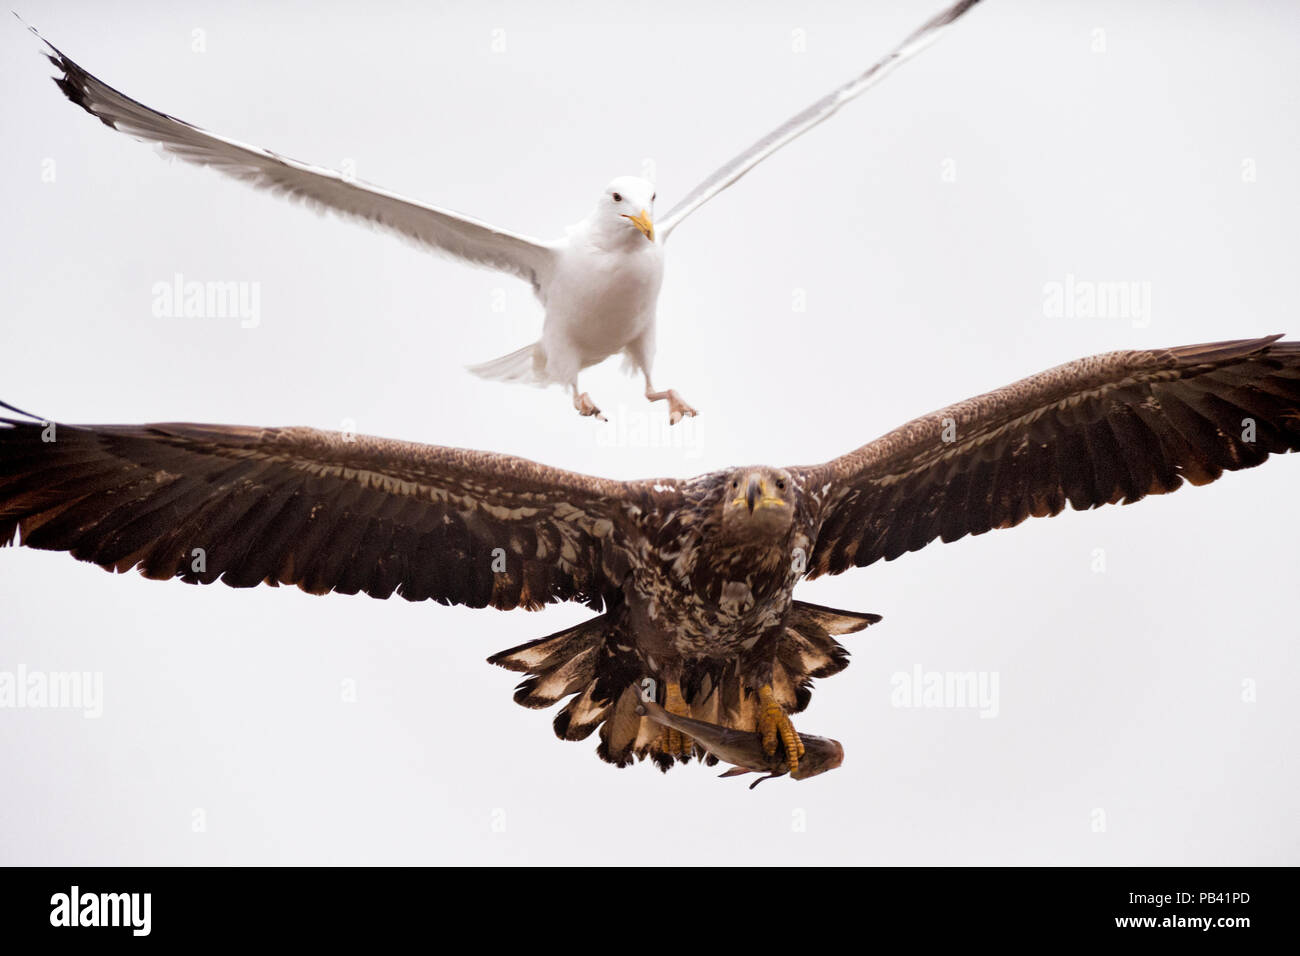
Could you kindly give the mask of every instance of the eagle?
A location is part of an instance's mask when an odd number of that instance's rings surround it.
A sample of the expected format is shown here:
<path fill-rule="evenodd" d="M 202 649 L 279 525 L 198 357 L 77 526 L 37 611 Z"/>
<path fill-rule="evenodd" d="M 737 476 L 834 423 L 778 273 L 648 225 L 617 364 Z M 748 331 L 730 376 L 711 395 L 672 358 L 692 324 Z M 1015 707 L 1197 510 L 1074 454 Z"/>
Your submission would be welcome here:
<path fill-rule="evenodd" d="M 878 615 L 827 608 L 794 599 L 798 581 L 897 558 L 929 544 L 1016 526 L 1026 519 L 1138 500 L 1263 463 L 1272 454 L 1300 450 L 1300 343 L 1276 336 L 1153 350 L 1118 351 L 1077 360 L 922 417 L 832 461 L 812 466 L 728 468 L 691 478 L 618 481 L 572 473 L 516 457 L 315 430 L 187 424 L 63 425 L 20 413 L 0 419 L 0 543 L 63 551 L 119 573 L 137 567 L 146 577 L 239 587 L 294 585 L 310 593 L 365 594 L 506 610 L 576 600 L 598 613 L 575 626 L 494 654 L 489 661 L 525 675 L 513 698 L 530 709 L 564 703 L 553 722 L 559 738 L 578 741 L 598 732 L 598 756 L 621 767 L 649 758 L 663 769 L 709 755 L 697 742 L 648 718 L 637 705 L 643 680 L 668 712 L 761 735 L 764 751 L 781 756 L 796 777 L 801 746 L 790 719 L 809 703 L 813 681 L 844 670 L 849 654 L 837 639 L 881 620 Z"/>

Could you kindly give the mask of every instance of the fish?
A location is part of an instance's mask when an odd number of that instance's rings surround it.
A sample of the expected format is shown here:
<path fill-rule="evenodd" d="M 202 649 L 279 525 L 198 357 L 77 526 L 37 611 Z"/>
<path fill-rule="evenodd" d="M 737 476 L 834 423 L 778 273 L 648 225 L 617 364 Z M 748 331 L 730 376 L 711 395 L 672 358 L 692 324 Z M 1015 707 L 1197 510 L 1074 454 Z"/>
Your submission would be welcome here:
<path fill-rule="evenodd" d="M 664 726 L 689 735 L 708 752 L 723 762 L 734 766 L 718 776 L 729 777 L 752 773 L 764 774 L 750 784 L 751 790 L 765 780 L 785 775 L 789 771 L 783 746 L 778 746 L 776 754 L 767 754 L 763 748 L 761 736 L 754 732 L 739 730 L 708 722 L 670 713 L 648 696 L 648 691 L 643 688 L 636 712 Z M 799 737 L 806 748 L 791 779 L 803 780 L 840 767 L 844 756 L 843 746 L 836 740 L 800 732 Z"/>

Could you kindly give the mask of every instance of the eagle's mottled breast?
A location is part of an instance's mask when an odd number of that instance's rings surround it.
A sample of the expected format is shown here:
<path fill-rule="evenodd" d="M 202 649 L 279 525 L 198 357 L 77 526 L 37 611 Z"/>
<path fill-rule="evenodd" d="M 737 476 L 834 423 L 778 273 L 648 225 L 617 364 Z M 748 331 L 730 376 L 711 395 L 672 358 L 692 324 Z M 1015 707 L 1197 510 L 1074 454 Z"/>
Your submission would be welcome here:
<path fill-rule="evenodd" d="M 686 657 L 732 657 L 751 649 L 764 634 L 781 624 L 790 606 L 794 585 L 803 575 L 813 536 L 813 521 L 802 495 L 795 495 L 795 513 L 790 529 L 775 540 L 745 543 L 727 542 L 721 532 L 719 515 L 727 487 L 727 472 L 704 475 L 683 484 L 673 503 L 658 508 L 651 504 L 645 516 L 651 524 L 624 590 L 636 644 L 647 654 Z"/>

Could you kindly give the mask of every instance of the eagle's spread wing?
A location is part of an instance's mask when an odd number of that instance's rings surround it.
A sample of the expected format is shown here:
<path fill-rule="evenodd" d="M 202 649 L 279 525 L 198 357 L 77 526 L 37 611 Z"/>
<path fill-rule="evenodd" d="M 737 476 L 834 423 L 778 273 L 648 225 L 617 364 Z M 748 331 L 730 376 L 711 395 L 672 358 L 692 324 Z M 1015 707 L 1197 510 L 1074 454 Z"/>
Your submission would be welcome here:
<path fill-rule="evenodd" d="M 1056 515 L 1068 504 L 1079 510 L 1174 491 L 1186 480 L 1198 485 L 1216 480 L 1224 472 L 1255 466 L 1274 453 L 1300 450 L 1300 342 L 1278 342 L 1278 336 L 1157 350 L 1113 352 L 1072 362 L 915 420 L 873 442 L 824 465 L 800 469 L 809 488 L 825 490 L 822 523 L 808 566 L 810 576 L 842 571 L 917 550 L 938 537 L 947 542 L 995 528 L 1012 527 L 1030 516 Z"/>
<path fill-rule="evenodd" d="M 233 585 L 291 584 L 313 593 L 356 593 L 505 609 L 575 599 L 599 608 L 625 574 L 627 548 L 637 532 L 627 507 L 633 486 L 574 474 L 514 457 L 296 428 L 270 429 L 182 424 L 131 426 L 69 426 L 0 418 L 0 545 L 12 543 L 17 532 L 27 547 L 69 551 L 76 557 L 120 572 L 136 566 L 148 577 Z"/>
<path fill-rule="evenodd" d="M 855 99 L 882 79 L 896 67 L 919 52 L 935 40 L 940 32 L 978 2 L 978 0 L 960 0 L 915 31 L 884 58 L 854 78 L 823 97 L 763 137 L 709 176 L 678 203 L 655 226 L 663 240 L 690 214 L 733 184 L 764 159 L 836 113 L 842 106 Z"/>
<path fill-rule="evenodd" d="M 412 201 L 329 170 L 302 163 L 263 149 L 214 134 L 141 104 L 96 78 L 42 38 L 52 52 L 47 56 L 62 73 L 54 80 L 70 100 L 113 129 L 156 144 L 187 161 L 214 168 L 241 181 L 392 230 L 403 237 L 450 256 L 520 276 L 539 290 L 549 277 L 557 252 L 541 241 L 502 230 L 462 214 Z"/>

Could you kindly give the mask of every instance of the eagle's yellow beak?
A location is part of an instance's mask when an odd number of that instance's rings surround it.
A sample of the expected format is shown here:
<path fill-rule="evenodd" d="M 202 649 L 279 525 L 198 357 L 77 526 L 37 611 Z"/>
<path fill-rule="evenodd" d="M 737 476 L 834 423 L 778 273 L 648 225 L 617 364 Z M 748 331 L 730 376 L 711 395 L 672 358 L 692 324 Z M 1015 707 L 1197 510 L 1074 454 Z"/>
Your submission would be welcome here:
<path fill-rule="evenodd" d="M 767 486 L 767 482 L 755 476 L 750 476 L 744 494 L 736 496 L 733 500 L 733 505 L 746 507 L 751 514 L 757 509 L 777 507 L 782 508 L 787 507 L 787 503 L 777 496 L 771 494 Z"/>
<path fill-rule="evenodd" d="M 646 237 L 649 241 L 654 241 L 654 229 L 653 222 L 646 210 L 642 209 L 636 216 L 624 215 L 623 218 L 629 219 Z"/>

